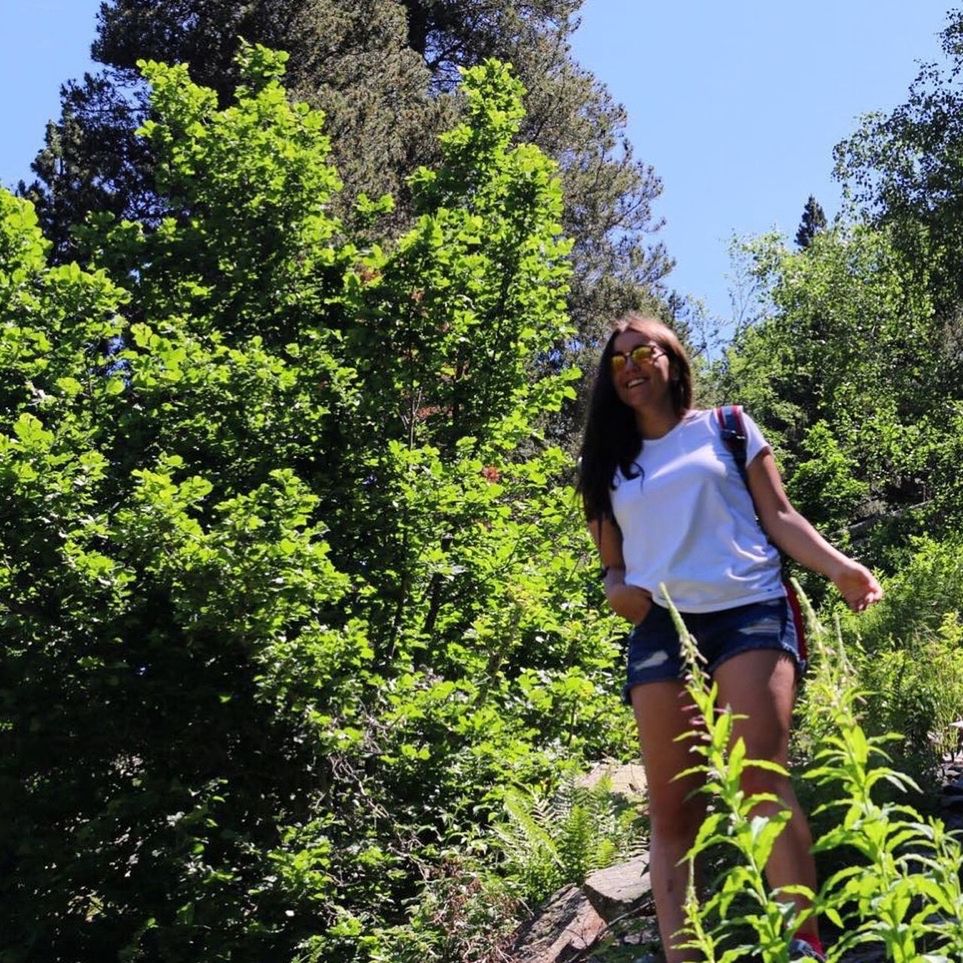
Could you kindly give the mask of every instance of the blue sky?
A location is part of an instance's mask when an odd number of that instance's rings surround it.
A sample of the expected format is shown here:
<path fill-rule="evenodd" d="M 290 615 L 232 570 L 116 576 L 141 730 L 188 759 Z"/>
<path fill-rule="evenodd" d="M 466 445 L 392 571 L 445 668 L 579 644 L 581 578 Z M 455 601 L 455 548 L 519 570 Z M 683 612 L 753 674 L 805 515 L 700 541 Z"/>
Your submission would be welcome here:
<path fill-rule="evenodd" d="M 677 264 L 668 282 L 684 294 L 703 298 L 713 316 L 730 318 L 728 244 L 732 234 L 758 234 L 775 228 L 794 238 L 807 197 L 814 194 L 831 219 L 840 208 L 839 188 L 832 179 L 832 147 L 855 130 L 860 114 L 889 110 L 903 102 L 921 61 L 940 60 L 939 33 L 946 19 L 949 0 L 808 0 L 804 3 L 755 0 L 645 4 L 632 0 L 586 0 L 573 48 L 577 55 L 628 109 L 630 137 L 638 157 L 653 165 L 663 182 L 663 193 L 654 210 L 667 221 L 662 236 Z"/>
<path fill-rule="evenodd" d="M 67 78 L 78 77 L 93 67 L 89 58 L 89 48 L 95 33 L 95 19 L 101 0 L 0 0 L 0 92 L 0 184 L 8 188 L 30 177 L 29 165 L 42 142 L 46 122 L 59 116 L 59 87 Z"/>
<path fill-rule="evenodd" d="M 703 299 L 711 313 L 724 321 L 730 317 L 727 244 L 732 234 L 757 234 L 775 227 L 792 237 L 809 193 L 816 195 L 831 218 L 839 208 L 839 190 L 831 177 L 833 145 L 853 131 L 861 113 L 890 109 L 902 102 L 921 61 L 939 59 L 938 35 L 950 6 L 948 0 L 809 0 L 805 3 L 741 0 L 646 4 L 636 0 L 585 0 L 573 52 L 628 109 L 630 135 L 638 158 L 652 164 L 664 185 L 654 213 L 667 221 L 661 236 L 677 264 L 668 282 L 682 293 Z M 9 187 L 29 175 L 29 164 L 42 139 L 45 122 L 58 114 L 60 83 L 91 68 L 88 56 L 100 0 L 0 0 L 0 131 L 0 183 Z"/>

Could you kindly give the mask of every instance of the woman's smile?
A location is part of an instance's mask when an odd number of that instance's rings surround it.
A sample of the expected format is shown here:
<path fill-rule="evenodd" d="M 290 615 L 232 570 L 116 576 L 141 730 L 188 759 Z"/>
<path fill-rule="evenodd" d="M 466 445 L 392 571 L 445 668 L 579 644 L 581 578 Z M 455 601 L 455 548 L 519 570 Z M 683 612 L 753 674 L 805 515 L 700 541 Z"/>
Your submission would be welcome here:
<path fill-rule="evenodd" d="M 622 402 L 633 409 L 642 404 L 647 408 L 663 400 L 669 405 L 670 360 L 662 347 L 651 341 L 639 332 L 630 330 L 618 335 L 613 346 L 616 357 L 622 359 L 612 376 L 616 392 Z M 641 346 L 654 349 L 649 358 L 633 357 L 633 351 Z"/>

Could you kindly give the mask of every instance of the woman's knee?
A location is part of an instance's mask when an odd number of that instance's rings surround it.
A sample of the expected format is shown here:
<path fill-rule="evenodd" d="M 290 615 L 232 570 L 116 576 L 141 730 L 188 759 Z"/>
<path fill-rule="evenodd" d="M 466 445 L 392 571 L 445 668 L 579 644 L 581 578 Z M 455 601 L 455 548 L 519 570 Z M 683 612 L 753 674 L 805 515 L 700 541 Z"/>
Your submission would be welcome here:
<path fill-rule="evenodd" d="M 706 807 L 703 795 L 699 793 L 689 796 L 668 792 L 661 795 L 657 793 L 651 795 L 649 801 L 649 820 L 652 832 L 664 839 L 671 838 L 686 840 L 693 840 L 705 816 Z"/>
<path fill-rule="evenodd" d="M 752 719 L 737 720 L 733 740 L 742 739 L 745 746 L 745 756 L 747 767 L 754 759 L 786 765 L 790 735 L 789 727 L 782 719 L 769 717 L 764 724 L 754 724 Z M 768 774 L 760 768 L 750 766 L 753 772 L 761 779 Z M 774 778 L 782 778 L 778 773 L 767 773 Z"/>
<path fill-rule="evenodd" d="M 792 787 L 787 776 L 764 767 L 754 766 L 749 763 L 744 768 L 740 777 L 740 786 L 745 796 L 760 795 L 772 795 L 778 798 L 782 803 L 789 803 L 792 797 Z"/>

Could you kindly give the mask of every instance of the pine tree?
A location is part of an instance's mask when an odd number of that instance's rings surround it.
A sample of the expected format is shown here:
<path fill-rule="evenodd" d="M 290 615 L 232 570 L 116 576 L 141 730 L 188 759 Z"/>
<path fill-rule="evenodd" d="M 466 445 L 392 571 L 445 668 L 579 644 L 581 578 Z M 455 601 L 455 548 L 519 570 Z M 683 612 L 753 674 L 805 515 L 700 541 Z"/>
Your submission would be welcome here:
<path fill-rule="evenodd" d="M 804 208 L 800 224 L 796 233 L 795 239 L 797 246 L 801 249 L 808 248 L 816 234 L 826 229 L 827 221 L 822 207 L 813 195 L 809 195 L 808 199 Z"/>
<path fill-rule="evenodd" d="M 367 0 L 342 6 L 331 0 L 261 0 L 245 6 L 219 0 L 116 0 L 101 7 L 91 57 L 105 66 L 98 74 L 64 84 L 60 122 L 48 127 L 45 146 L 32 165 L 37 178 L 19 191 L 36 204 L 45 235 L 55 242 L 55 258 L 66 261 L 80 253 L 70 228 L 83 222 L 88 211 L 106 211 L 120 217 L 150 222 L 156 213 L 153 164 L 148 144 L 135 133 L 147 116 L 146 88 L 136 64 L 141 60 L 188 64 L 198 83 L 216 91 L 220 105 L 228 105 L 240 80 L 234 57 L 241 39 L 290 52 L 287 85 L 293 97 L 324 110 L 335 161 L 347 189 L 331 201 L 334 213 L 345 214 L 358 193 L 404 197 L 404 179 L 419 164 L 438 160 L 437 135 L 455 121 L 451 98 L 430 98 L 429 73 L 418 56 L 405 48 L 405 12 L 394 2 Z"/>
<path fill-rule="evenodd" d="M 662 245 L 651 240 L 660 225 L 651 208 L 662 187 L 652 168 L 636 160 L 625 133 L 626 114 L 596 79 L 572 59 L 568 43 L 582 0 L 548 0 L 535 6 L 515 0 L 494 3 L 415 0 L 364 0 L 346 5 L 330 0 L 259 0 L 242 6 L 223 0 L 113 0 L 102 5 L 92 56 L 106 66 L 99 75 L 65 85 L 61 121 L 49 129 L 46 146 L 33 166 L 38 179 L 20 191 L 36 201 L 44 228 L 63 260 L 78 253 L 69 230 L 92 209 L 148 221 L 155 214 L 149 149 L 133 133 L 145 116 L 144 88 L 136 72 L 137 59 L 190 63 L 196 81 L 217 91 L 221 104 L 227 103 L 239 80 L 232 60 L 240 37 L 290 52 L 287 83 L 295 96 L 323 110 L 345 191 L 332 202 L 335 212 L 347 217 L 356 194 L 392 194 L 396 200 L 394 219 L 399 230 L 412 211 L 405 180 L 418 165 L 438 160 L 437 133 L 452 125 L 460 108 L 459 69 L 494 57 L 512 62 L 526 89 L 527 118 L 519 136 L 534 143 L 560 162 L 565 200 L 562 230 L 575 239 L 573 291 L 569 306 L 578 330 L 590 341 L 607 320 L 631 305 L 657 304 L 661 281 L 672 266 Z"/>

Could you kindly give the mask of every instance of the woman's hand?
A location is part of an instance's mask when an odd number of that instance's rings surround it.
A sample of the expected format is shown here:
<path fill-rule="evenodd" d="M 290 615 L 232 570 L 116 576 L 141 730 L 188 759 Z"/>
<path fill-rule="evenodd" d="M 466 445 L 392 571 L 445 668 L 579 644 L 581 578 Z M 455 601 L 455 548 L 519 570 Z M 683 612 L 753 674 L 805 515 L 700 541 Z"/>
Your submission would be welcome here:
<path fill-rule="evenodd" d="M 869 569 L 846 556 L 827 542 L 816 530 L 788 501 L 771 452 L 767 447 L 748 465 L 747 474 L 750 491 L 763 529 L 775 544 L 793 559 L 811 570 L 825 575 L 832 580 L 851 609 L 858 612 L 879 601 L 883 594 L 882 588 Z"/>
<path fill-rule="evenodd" d="M 634 625 L 638 624 L 648 615 L 653 603 L 651 594 L 644 589 L 624 583 L 625 569 L 614 567 L 608 570 L 603 582 L 607 599 L 611 608 L 619 615 Z"/>
<path fill-rule="evenodd" d="M 847 557 L 831 575 L 832 580 L 852 611 L 862 611 L 882 598 L 883 591 L 878 581 L 866 567 Z"/>
<path fill-rule="evenodd" d="M 645 590 L 625 583 L 625 571 L 621 532 L 612 517 L 596 519 L 589 523 L 589 532 L 598 549 L 602 563 L 606 568 L 603 584 L 607 600 L 613 611 L 634 625 L 639 624 L 648 614 L 653 604 L 651 594 Z"/>

